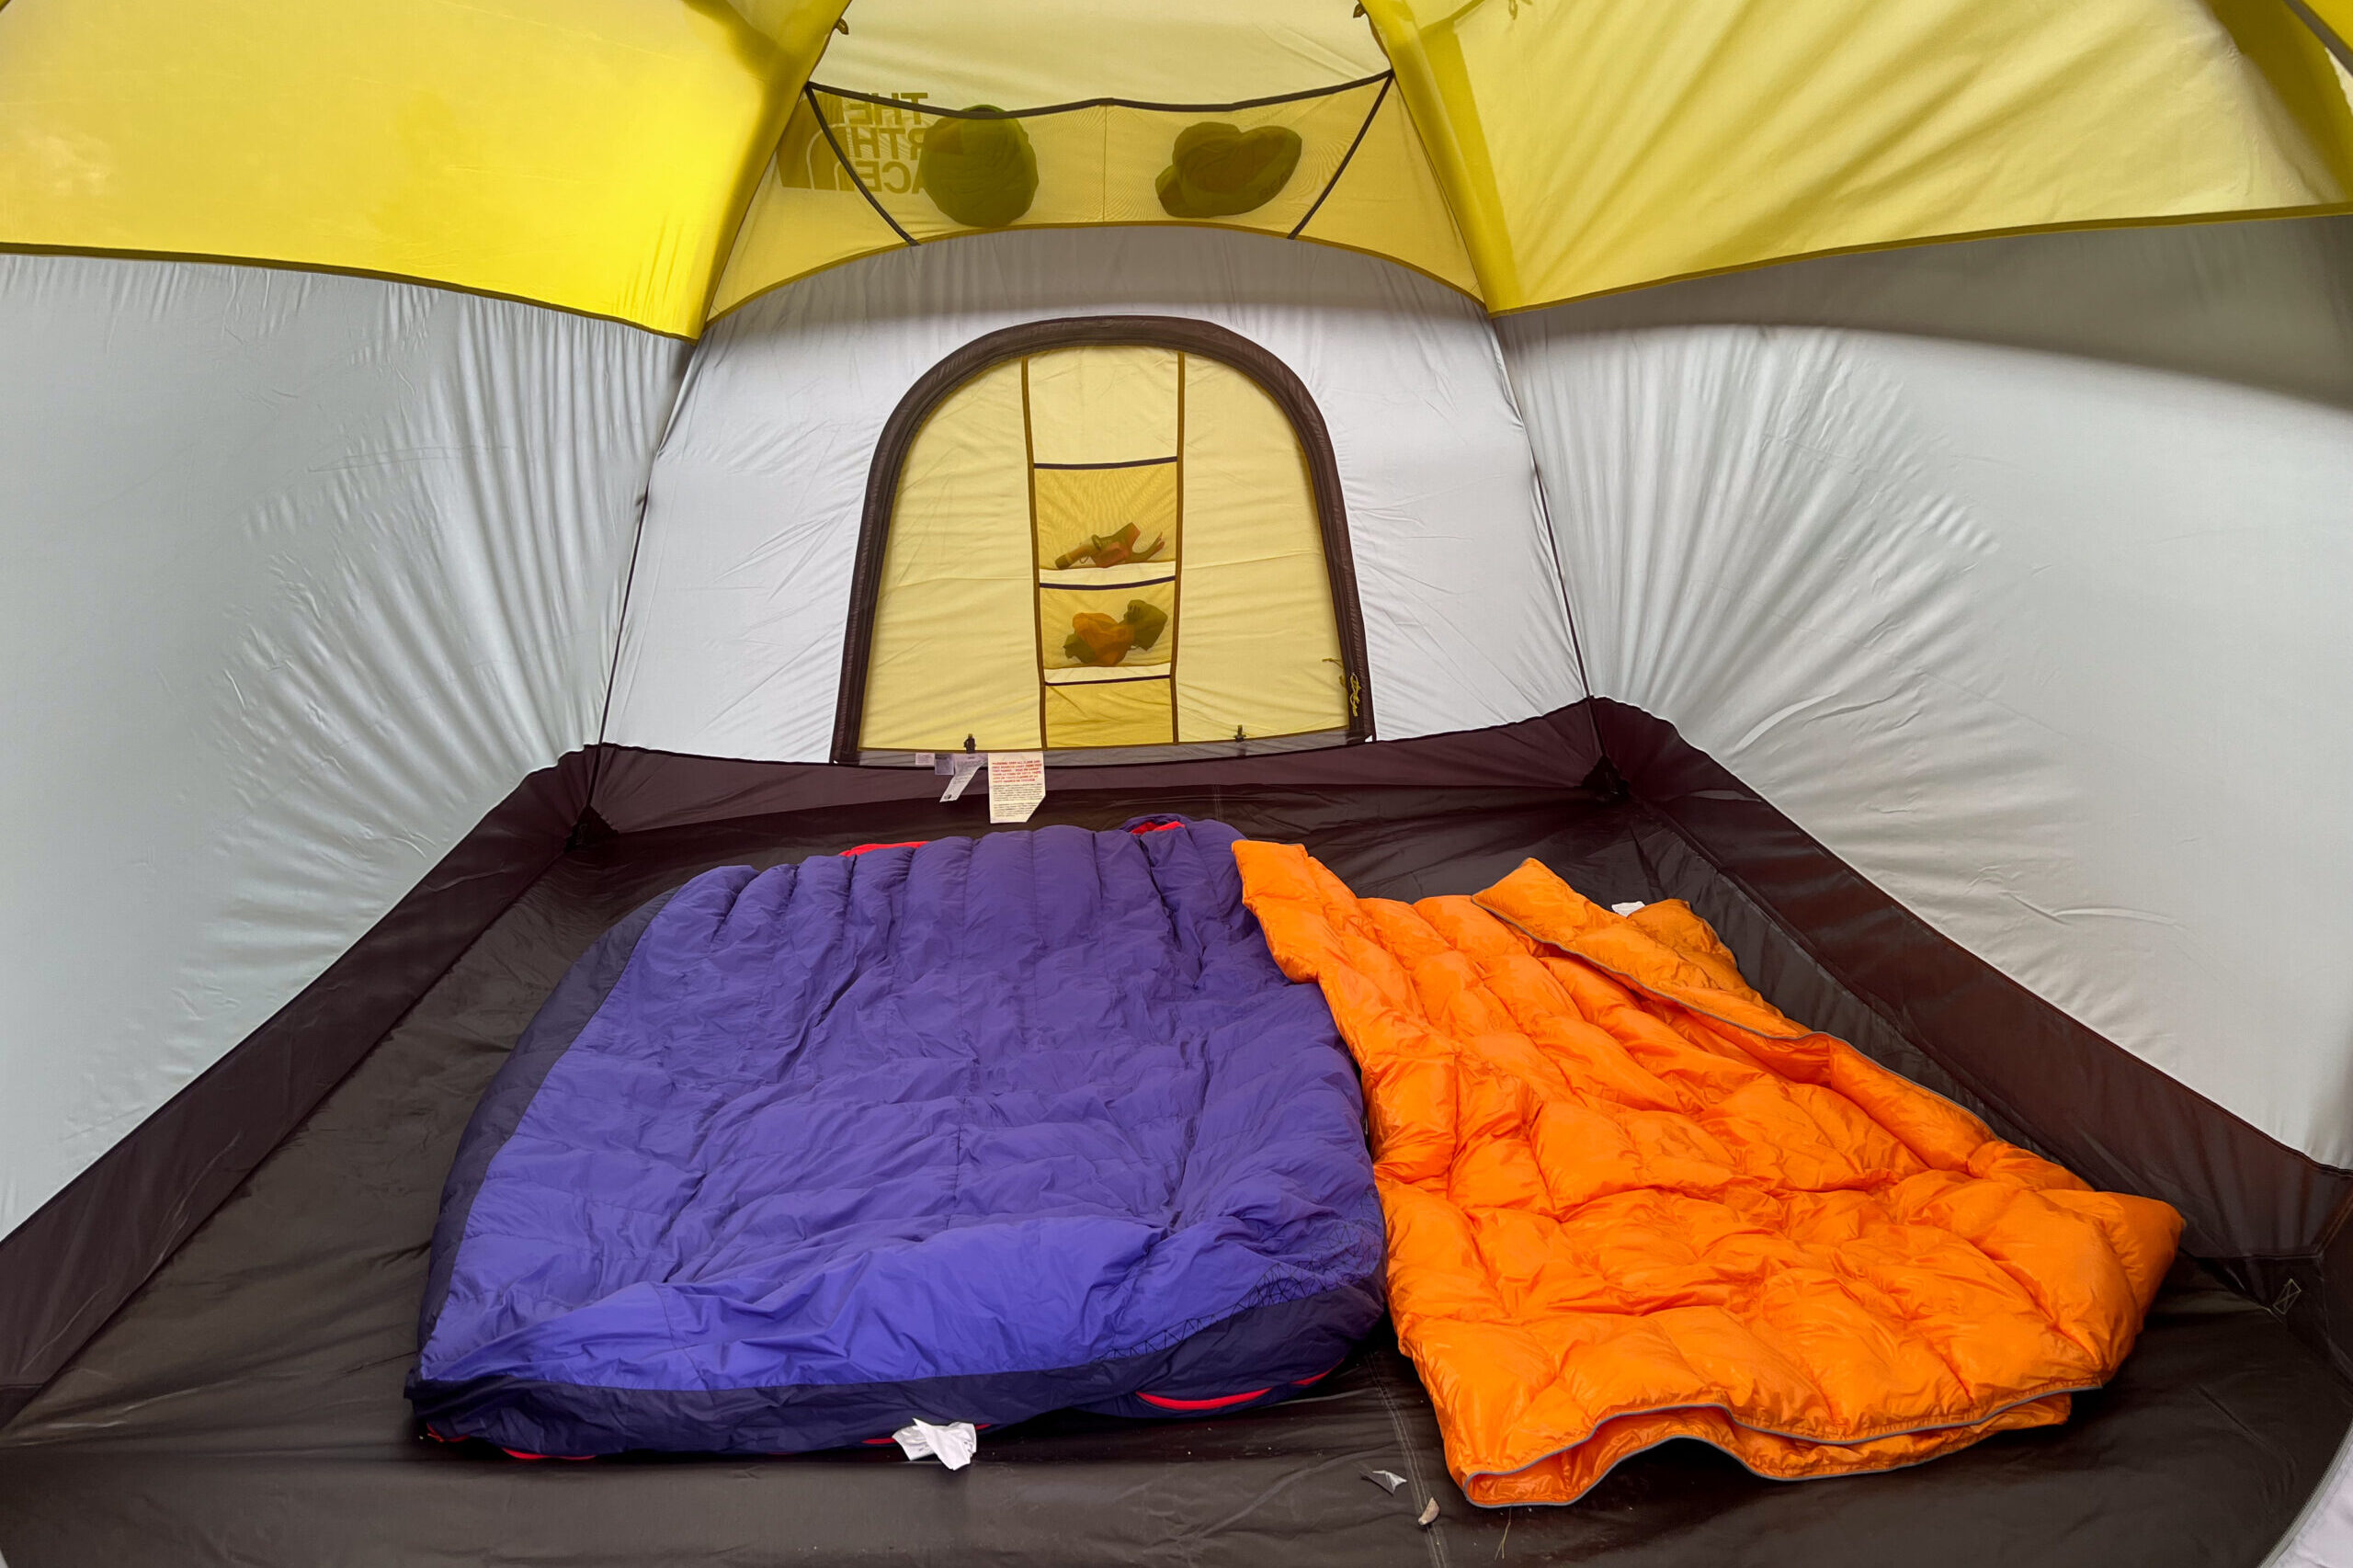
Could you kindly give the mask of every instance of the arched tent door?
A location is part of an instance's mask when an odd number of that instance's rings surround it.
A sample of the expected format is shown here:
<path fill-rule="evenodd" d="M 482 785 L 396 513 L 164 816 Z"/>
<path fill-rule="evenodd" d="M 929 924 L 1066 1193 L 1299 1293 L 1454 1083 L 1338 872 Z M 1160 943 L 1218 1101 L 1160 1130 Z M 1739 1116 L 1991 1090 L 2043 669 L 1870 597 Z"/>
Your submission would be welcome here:
<path fill-rule="evenodd" d="M 874 457 L 854 583 L 834 760 L 888 764 L 938 750 L 1051 751 L 1063 761 L 1128 761 L 1345 744 L 1373 733 L 1362 633 L 1336 470 L 1324 425 L 1299 380 L 1265 350 L 1220 326 L 1177 318 L 1109 317 L 1034 323 L 980 338 L 930 370 L 895 410 Z"/>

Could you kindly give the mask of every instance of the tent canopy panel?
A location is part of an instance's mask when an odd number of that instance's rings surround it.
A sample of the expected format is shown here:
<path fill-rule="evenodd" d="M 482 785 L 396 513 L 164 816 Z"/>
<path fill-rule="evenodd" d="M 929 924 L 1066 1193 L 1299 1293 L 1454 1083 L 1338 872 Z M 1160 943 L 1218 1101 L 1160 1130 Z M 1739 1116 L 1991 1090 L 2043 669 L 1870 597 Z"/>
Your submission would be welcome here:
<path fill-rule="evenodd" d="M 1014 220 L 939 221 L 916 158 L 825 154 L 824 122 L 866 94 L 907 153 L 949 108 L 1033 109 L 1108 97 L 1199 110 L 1086 109 L 1029 121 L 1042 160 L 1031 222 L 1234 223 L 1390 256 L 1505 310 L 1818 252 L 2024 227 L 2075 226 L 2339 205 L 2353 198 L 2353 122 L 2343 70 L 2287 0 L 2106 0 L 2060 8 L 2022 0 L 1872 6 L 1866 0 L 1690 0 L 1631 8 L 1597 0 L 1370 0 L 1370 27 L 1342 0 L 1158 6 L 862 0 L 847 37 L 832 30 L 846 0 L 705 0 L 672 6 L 511 0 L 319 7 L 263 0 L 196 10 L 154 0 L 18 0 L 0 9 L 0 96 L 13 109 L 0 149 L 0 245 L 229 258 L 410 278 L 548 303 L 685 335 L 767 287 L 881 247 Z M 1253 117 L 1301 119 L 1300 162 L 1280 200 L 1156 202 L 1180 129 Z M 821 55 L 820 78 L 840 91 L 824 111 L 802 90 Z M 1237 107 L 1303 92 L 1291 110 Z M 1393 85 L 1347 90 L 1395 66 Z"/>
<path fill-rule="evenodd" d="M 688 335 L 700 331 L 710 289 L 750 179 L 840 4 L 640 5 L 620 0 L 492 0 L 488 5 L 358 0 L 326 7 L 273 0 L 233 0 L 196 8 L 161 0 L 21 0 L 0 9 L 0 99 L 10 104 L 11 135 L 0 138 L 0 244 L 254 259 L 418 278 L 531 300 Z"/>
<path fill-rule="evenodd" d="M 1676 278 L 1823 252 L 1996 231 L 2336 205 L 2353 199 L 2353 123 L 2343 73 L 2292 10 L 2270 0 L 2105 0 L 2057 7 L 2029 0 L 1939 0 L 1893 6 L 1857 0 L 1688 0 L 1634 7 L 1594 0 L 1525 5 L 1518 0 L 1367 0 L 1467 241 L 1487 306 L 1499 312 Z"/>

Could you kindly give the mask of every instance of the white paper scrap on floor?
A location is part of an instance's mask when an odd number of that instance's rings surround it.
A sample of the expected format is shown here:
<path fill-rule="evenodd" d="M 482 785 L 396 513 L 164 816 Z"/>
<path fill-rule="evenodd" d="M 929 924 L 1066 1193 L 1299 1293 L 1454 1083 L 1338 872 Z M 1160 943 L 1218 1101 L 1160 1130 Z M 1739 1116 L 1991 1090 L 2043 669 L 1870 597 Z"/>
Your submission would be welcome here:
<path fill-rule="evenodd" d="M 893 1438 L 911 1461 L 928 1458 L 936 1459 L 949 1471 L 961 1470 L 972 1462 L 977 1449 L 978 1437 L 974 1426 L 967 1421 L 937 1425 L 918 1420 L 912 1422 L 893 1433 Z"/>

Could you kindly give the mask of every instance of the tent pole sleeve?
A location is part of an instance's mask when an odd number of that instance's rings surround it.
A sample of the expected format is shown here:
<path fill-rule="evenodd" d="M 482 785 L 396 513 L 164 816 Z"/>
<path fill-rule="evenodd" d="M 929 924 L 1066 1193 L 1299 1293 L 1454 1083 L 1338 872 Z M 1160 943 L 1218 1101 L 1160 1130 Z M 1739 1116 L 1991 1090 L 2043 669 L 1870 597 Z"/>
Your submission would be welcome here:
<path fill-rule="evenodd" d="M 792 112 L 848 5 L 850 0 L 795 0 L 782 19 L 767 28 L 745 24 L 771 51 L 767 75 L 764 109 L 756 131 L 745 150 L 730 199 L 721 243 L 713 246 L 697 334 L 707 324 L 750 210 Z"/>
<path fill-rule="evenodd" d="M 1484 302 L 1492 313 L 1525 305 L 1515 256 L 1484 135 L 1460 46 L 1453 30 L 1454 15 L 1424 28 L 1414 17 L 1411 0 L 1363 0 L 1363 8 L 1392 65 L 1411 120 L 1426 148 L 1468 251 Z"/>

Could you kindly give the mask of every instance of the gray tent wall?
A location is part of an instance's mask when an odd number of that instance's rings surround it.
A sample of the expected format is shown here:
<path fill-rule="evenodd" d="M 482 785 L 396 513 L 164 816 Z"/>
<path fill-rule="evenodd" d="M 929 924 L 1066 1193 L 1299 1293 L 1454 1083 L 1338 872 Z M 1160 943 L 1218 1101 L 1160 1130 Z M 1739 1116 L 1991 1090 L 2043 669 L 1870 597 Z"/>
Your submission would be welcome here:
<path fill-rule="evenodd" d="M 1512 722 L 1561 708 L 1583 696 L 1533 466 L 1488 319 L 1466 298 L 1405 269 L 1370 257 L 1254 234 L 1192 228 L 1012 232 L 900 251 L 820 274 L 754 301 L 714 325 L 699 347 L 654 475 L 606 739 L 654 750 L 762 761 L 819 762 L 831 756 L 847 608 L 870 472 L 887 421 L 922 375 L 985 335 L 1042 319 L 1142 315 L 1195 319 L 1239 335 L 1291 369 L 1322 414 L 1340 472 L 1381 739 L 1394 740 Z"/>
<path fill-rule="evenodd" d="M 10 824 L 0 994 L 0 1415 L 18 1406 L 376 1040 L 438 971 L 557 850 L 577 808 L 522 780 L 597 738 L 645 475 L 685 358 L 685 345 L 620 325 L 420 286 L 266 268 L 76 256 L 0 256 L 0 475 L 6 475 L 6 566 L 0 573 L 1 819 Z"/>
<path fill-rule="evenodd" d="M 2353 941 L 2353 829 L 2338 802 L 2353 757 L 2353 628 L 2336 608 L 2353 571 L 2352 220 L 2324 219 L 2011 238 L 1820 260 L 1540 312 L 1497 324 L 1559 534 L 1588 676 L 1616 723 L 1612 759 L 2002 1123 L 2092 1177 L 2168 1198 L 2189 1218 L 2188 1243 L 2352 1368 L 2353 1036 L 2340 956 Z M 1661 721 L 1726 772 L 1713 780 L 1659 749 Z M 1725 791 L 1752 791 L 1773 810 L 1733 808 Z"/>
<path fill-rule="evenodd" d="M 622 597 L 649 473 L 687 356 L 678 345 L 623 327 L 404 285 L 167 263 L 21 257 L 0 267 L 0 335 L 44 379 L 10 381 L 7 468 L 40 483 L 12 629 L 41 629 L 42 689 L 11 688 L 48 760 L 10 773 L 15 821 L 46 824 L 12 916 L 63 970 L 28 974 L 10 1084 L 39 1085 L 68 1038 L 93 1053 L 146 1041 L 113 1104 L 24 1109 L 26 1126 L 67 1132 L 42 1176 L 13 1173 L 0 1279 L 0 1415 L 22 1403 L 572 835 L 876 798 L 908 787 L 746 744 L 729 756 L 608 744 L 615 646 L 657 620 L 658 568 Z M 1883 700 L 1885 725 L 1839 728 L 1837 678 L 1920 686 L 1957 633 L 2004 610 L 1981 565 L 1929 555 L 1968 517 L 1857 480 L 1878 465 L 1907 481 L 1956 439 L 1902 372 L 2018 350 L 1980 379 L 2020 398 L 2164 392 L 2250 442 L 2313 549 L 2332 549 L 2323 503 L 2353 369 L 2343 224 L 2309 222 L 2022 238 L 1799 264 L 1504 321 L 1496 328 L 1547 495 L 1597 703 L 1555 652 L 1461 744 L 1441 735 L 1349 753 L 1199 765 L 1195 777 L 1574 784 L 1607 753 L 1639 798 L 1811 947 L 1827 972 L 2000 1121 L 2095 1175 L 2183 1202 L 2202 1248 L 2311 1336 L 2344 1344 L 2343 1175 L 2262 1081 L 2268 1051 L 2302 1073 L 2327 1041 L 2230 1042 L 2246 1082 L 2182 1083 L 2213 1062 L 2212 1040 L 2153 1065 L 2088 1026 L 2132 1031 L 2050 978 L 2108 959 L 2073 937 L 2013 952 L 1906 881 L 1909 844 L 1999 864 L 2021 819 L 1959 812 L 1920 782 L 2076 766 Z M 2215 707 L 2151 712 L 2147 749 L 2188 757 L 2226 736 L 2218 781 L 2270 770 L 2270 792 L 2194 819 L 2215 892 L 2315 902 L 2339 861 L 2313 779 L 2331 737 L 2232 730 Z M 1745 561 L 1767 613 L 1731 625 L 1688 590 L 1742 540 L 1694 520 L 1780 517 L 1805 547 Z M 1676 510 L 1666 452 L 1712 484 L 1766 450 L 1815 459 L 1793 492 L 1728 491 L 1717 509 Z M 1842 666 L 1792 656 L 1819 608 L 1867 601 L 1898 579 L 1915 597 L 1832 640 L 1893 661 Z M 2246 699 L 2273 708 L 2325 700 L 2336 664 L 2287 661 Z M 2030 1040 L 2066 1073 L 2018 1082 L 1974 1053 L 1988 1032 Z M 1281 307 L 1312 317 L 1333 274 L 1277 272 Z M 1234 298 L 1268 286 L 1244 239 L 1216 262 Z M 1101 303 L 1217 316 L 1203 301 L 1100 290 Z M 1409 530 L 1424 504 L 1405 475 L 1374 513 Z M 2341 989 L 2310 971 L 2280 981 L 2302 1004 L 2342 1005 Z M 2175 511 L 2215 528 L 2217 490 L 2189 487 Z M 1908 448 L 1852 413 L 1901 405 Z M 75 607 L 71 658 L 58 656 L 57 602 Z M 112 912 L 150 889 L 167 894 L 125 926 Z M 1869 833 L 1873 790 L 1906 807 Z M 2093 477 L 2151 456 L 2112 446 Z M 1762 408 L 1741 397 L 1765 381 L 1793 392 Z M 883 293 L 873 319 L 929 309 Z M 2082 390 L 2126 365 L 2165 373 Z M 697 378 L 739 377 L 704 347 Z M 801 673 L 830 696 L 822 647 Z M 2057 529 L 2076 499 L 2042 494 Z M 205 433 L 160 453 L 156 432 Z"/>

